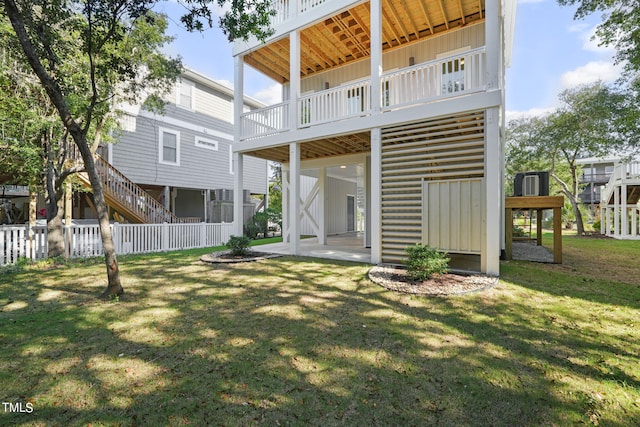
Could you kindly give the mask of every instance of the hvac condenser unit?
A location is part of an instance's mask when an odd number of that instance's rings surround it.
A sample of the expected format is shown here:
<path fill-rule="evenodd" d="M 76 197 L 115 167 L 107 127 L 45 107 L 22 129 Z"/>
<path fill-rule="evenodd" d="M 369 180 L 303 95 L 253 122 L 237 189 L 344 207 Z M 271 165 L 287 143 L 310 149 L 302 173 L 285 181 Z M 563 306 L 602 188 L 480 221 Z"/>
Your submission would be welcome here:
<path fill-rule="evenodd" d="M 524 172 L 516 174 L 514 182 L 514 196 L 548 196 L 549 192 L 549 172 L 540 171 L 538 172 Z"/>

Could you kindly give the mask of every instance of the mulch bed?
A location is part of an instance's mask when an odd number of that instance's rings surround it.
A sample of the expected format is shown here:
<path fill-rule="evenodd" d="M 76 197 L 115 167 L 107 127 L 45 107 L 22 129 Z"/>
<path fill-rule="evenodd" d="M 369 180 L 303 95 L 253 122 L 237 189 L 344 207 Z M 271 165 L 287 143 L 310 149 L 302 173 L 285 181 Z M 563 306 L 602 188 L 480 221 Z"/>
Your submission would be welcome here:
<path fill-rule="evenodd" d="M 489 276 L 478 274 L 450 273 L 434 276 L 430 279 L 422 282 L 414 282 L 409 280 L 406 275 L 406 269 L 389 266 L 375 266 L 370 269 L 368 275 L 373 282 L 389 290 L 403 293 L 425 295 L 441 296 L 472 293 L 489 289 L 498 284 L 498 277 Z"/>
<path fill-rule="evenodd" d="M 200 260 L 207 263 L 232 263 L 249 262 L 272 258 L 280 257 L 283 255 L 263 252 L 251 251 L 248 255 L 238 256 L 233 255 L 228 251 L 222 251 L 218 252 L 215 252 L 201 256 Z"/>

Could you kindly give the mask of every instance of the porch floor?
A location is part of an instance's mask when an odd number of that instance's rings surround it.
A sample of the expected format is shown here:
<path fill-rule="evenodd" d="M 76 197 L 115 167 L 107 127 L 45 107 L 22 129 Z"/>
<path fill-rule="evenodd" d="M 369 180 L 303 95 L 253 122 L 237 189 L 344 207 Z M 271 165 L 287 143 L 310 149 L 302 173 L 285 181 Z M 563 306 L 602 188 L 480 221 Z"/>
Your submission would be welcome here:
<path fill-rule="evenodd" d="M 339 235 L 328 236 L 327 241 L 327 245 L 320 245 L 317 238 L 301 239 L 299 256 L 303 256 L 330 259 L 349 261 L 364 263 L 371 263 L 371 253 L 370 249 L 364 247 L 364 235 L 361 233 L 348 233 Z M 291 254 L 288 243 L 277 243 L 261 245 L 254 249 L 264 252 L 287 255 Z"/>

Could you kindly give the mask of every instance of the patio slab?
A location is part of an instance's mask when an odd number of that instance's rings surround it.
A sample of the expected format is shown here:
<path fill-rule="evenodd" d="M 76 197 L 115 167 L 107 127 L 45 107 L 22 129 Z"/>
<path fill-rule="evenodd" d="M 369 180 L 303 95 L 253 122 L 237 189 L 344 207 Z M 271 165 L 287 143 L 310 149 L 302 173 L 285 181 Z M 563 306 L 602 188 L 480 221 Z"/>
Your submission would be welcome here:
<path fill-rule="evenodd" d="M 302 256 L 331 259 L 341 260 L 365 263 L 371 263 L 371 256 L 370 249 L 365 247 L 362 233 L 350 233 L 332 236 L 327 237 L 327 245 L 320 245 L 317 238 L 309 238 L 300 240 L 300 250 L 298 255 Z M 284 255 L 291 255 L 289 247 L 289 243 L 282 242 L 258 246 L 260 251 Z"/>

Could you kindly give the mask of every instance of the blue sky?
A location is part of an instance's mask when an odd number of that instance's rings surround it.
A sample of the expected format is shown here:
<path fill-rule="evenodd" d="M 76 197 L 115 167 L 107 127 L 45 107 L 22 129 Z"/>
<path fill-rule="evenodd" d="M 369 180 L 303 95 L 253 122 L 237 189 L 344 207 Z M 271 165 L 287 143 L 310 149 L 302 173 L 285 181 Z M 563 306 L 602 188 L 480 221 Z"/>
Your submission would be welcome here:
<path fill-rule="evenodd" d="M 600 16 L 592 16 L 580 21 L 573 21 L 574 7 L 559 7 L 555 0 L 519 0 L 517 6 L 515 32 L 511 67 L 507 70 L 506 99 L 507 118 L 514 118 L 548 111 L 557 105 L 557 96 L 563 90 L 580 84 L 591 83 L 599 79 L 610 82 L 619 77 L 620 67 L 614 66 L 612 58 L 614 51 L 598 47 L 598 42 L 591 40 L 595 27 L 600 21 Z M 182 56 L 184 65 L 212 78 L 233 85 L 233 59 L 231 55 L 231 45 L 218 28 L 208 29 L 202 33 L 188 33 L 180 26 L 179 17 L 184 10 L 176 2 L 164 2 L 157 9 L 166 13 L 172 19 L 168 33 L 177 38 L 168 49 L 169 54 Z M 245 76 L 245 93 L 268 103 L 279 102 L 279 88 L 272 80 L 246 67 Z"/>

